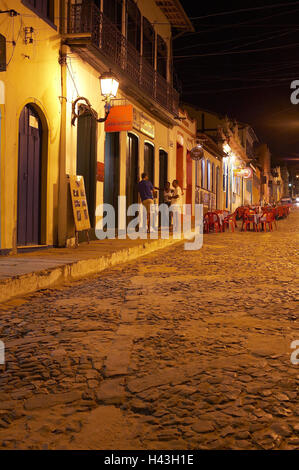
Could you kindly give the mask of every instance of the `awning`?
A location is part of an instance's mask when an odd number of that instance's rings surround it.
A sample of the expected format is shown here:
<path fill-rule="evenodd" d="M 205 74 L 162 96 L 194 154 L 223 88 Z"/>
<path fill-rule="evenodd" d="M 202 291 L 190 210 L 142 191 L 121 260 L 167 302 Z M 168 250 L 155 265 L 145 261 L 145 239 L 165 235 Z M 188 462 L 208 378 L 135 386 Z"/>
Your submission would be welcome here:
<path fill-rule="evenodd" d="M 191 22 L 179 1 L 180 0 L 156 0 L 157 5 L 163 12 L 171 24 L 171 26 L 185 32 L 195 32 L 194 28 Z"/>

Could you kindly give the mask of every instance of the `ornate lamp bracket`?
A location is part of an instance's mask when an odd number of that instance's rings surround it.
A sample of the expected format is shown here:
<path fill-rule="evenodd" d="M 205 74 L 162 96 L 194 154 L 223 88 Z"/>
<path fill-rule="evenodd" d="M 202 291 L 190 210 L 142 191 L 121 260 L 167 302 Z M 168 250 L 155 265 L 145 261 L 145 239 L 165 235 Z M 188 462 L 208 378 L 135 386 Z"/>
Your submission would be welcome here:
<path fill-rule="evenodd" d="M 102 118 L 97 118 L 97 113 L 93 110 L 90 102 L 87 98 L 83 97 L 78 97 L 72 104 L 72 120 L 71 122 L 73 126 L 74 126 L 79 116 L 88 115 L 92 115 L 98 123 L 104 122 L 107 120 L 111 107 L 111 103 L 107 100 L 105 104 L 105 116 Z M 83 109 L 84 110 L 80 112 L 78 108 L 81 104 Z M 83 104 L 79 102 L 83 102 L 85 104 Z"/>

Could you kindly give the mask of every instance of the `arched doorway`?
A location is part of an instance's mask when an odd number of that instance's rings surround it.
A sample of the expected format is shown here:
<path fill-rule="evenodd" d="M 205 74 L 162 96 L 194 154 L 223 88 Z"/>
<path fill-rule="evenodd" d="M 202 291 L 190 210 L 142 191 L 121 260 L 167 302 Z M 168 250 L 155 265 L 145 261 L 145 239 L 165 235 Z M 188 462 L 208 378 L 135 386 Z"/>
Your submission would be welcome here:
<path fill-rule="evenodd" d="M 192 161 L 189 150 L 188 152 L 187 150 L 186 165 L 187 186 L 186 195 L 186 204 L 192 204 Z"/>
<path fill-rule="evenodd" d="M 127 210 L 130 205 L 138 203 L 138 187 L 139 165 L 138 159 L 139 149 L 139 141 L 137 136 L 131 133 L 128 133 L 127 148 L 126 171 L 126 198 Z M 134 217 L 128 216 L 126 221 L 130 221 Z"/>
<path fill-rule="evenodd" d="M 154 147 L 151 143 L 145 142 L 144 147 L 144 172 L 147 173 L 149 179 L 154 185 Z"/>
<path fill-rule="evenodd" d="M 164 201 L 164 192 L 163 190 L 168 180 L 168 155 L 164 150 L 160 149 L 159 152 L 159 189 L 160 187 L 159 196 L 159 204 L 162 204 Z"/>
<path fill-rule="evenodd" d="M 42 186 L 42 176 L 43 172 L 42 163 L 42 153 L 44 134 L 42 122 L 38 113 L 34 105 L 29 104 L 24 107 L 19 119 L 19 137 L 18 160 L 18 195 L 17 218 L 17 246 L 32 246 L 41 244 L 42 238 L 42 206 L 44 198 L 42 192 L 46 194 L 46 182 Z"/>
<path fill-rule="evenodd" d="M 177 143 L 176 162 L 176 178 L 179 182 L 180 187 L 183 189 L 183 176 L 184 170 L 183 157 L 184 153 L 183 146 L 178 143 Z"/>
<path fill-rule="evenodd" d="M 97 122 L 94 116 L 88 113 L 89 114 L 81 114 L 78 119 L 77 132 L 77 175 L 83 176 L 84 181 L 91 228 L 94 229 L 95 225 L 96 199 L 96 191 L 97 145 Z M 94 231 L 90 233 L 91 238 L 95 238 Z"/>

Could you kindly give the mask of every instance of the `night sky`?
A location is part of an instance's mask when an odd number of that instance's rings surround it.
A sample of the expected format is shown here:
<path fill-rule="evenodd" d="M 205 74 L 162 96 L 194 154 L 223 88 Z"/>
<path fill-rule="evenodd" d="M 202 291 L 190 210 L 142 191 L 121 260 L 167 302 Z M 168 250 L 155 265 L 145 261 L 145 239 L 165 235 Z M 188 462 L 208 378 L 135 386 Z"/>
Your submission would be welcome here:
<path fill-rule="evenodd" d="M 299 80 L 299 2 L 266 0 L 262 1 L 246 0 L 236 2 L 229 0 L 221 3 L 180 0 L 197 33 L 188 33 L 174 40 L 174 68 L 182 84 L 182 101 L 195 104 L 203 108 L 225 114 L 252 125 L 260 141 L 268 144 L 272 153 L 273 163 L 285 163 L 297 166 L 299 162 L 299 105 L 293 105 L 290 100 L 291 90 L 290 85 L 293 80 Z M 254 9 L 259 9 L 232 13 L 233 10 Z"/>

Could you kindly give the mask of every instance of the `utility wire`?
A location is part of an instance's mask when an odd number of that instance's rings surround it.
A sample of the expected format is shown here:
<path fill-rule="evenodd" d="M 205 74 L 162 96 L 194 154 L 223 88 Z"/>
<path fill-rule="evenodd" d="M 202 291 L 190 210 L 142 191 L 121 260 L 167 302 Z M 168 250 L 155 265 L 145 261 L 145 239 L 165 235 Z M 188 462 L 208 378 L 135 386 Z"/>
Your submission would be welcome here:
<path fill-rule="evenodd" d="M 19 14 L 20 18 L 20 27 L 15 41 L 14 36 L 14 15 L 12 18 L 13 24 L 12 41 L 12 51 L 11 56 L 6 65 L 6 67 L 8 67 L 12 60 L 15 52 L 18 41 L 20 37 L 21 31 L 23 24 L 22 18 Z"/>
<path fill-rule="evenodd" d="M 188 92 L 183 92 L 183 95 L 187 95 L 208 94 L 212 94 L 225 92 L 230 91 L 237 91 L 253 89 L 261 88 L 280 87 L 281 87 L 281 84 L 270 84 L 266 85 L 261 85 L 240 87 L 236 87 L 221 89 L 217 88 L 208 90 L 199 90 L 193 89 L 192 91 Z"/>
<path fill-rule="evenodd" d="M 255 53 L 274 50 L 289 48 L 299 46 L 299 43 L 292 43 L 286 45 L 270 47 L 271 48 L 251 49 L 247 49 L 239 51 L 222 51 L 210 53 L 202 54 L 197 54 L 181 56 L 174 56 L 174 59 L 183 59 L 188 58 L 205 57 L 223 55 L 240 54 Z"/>
<path fill-rule="evenodd" d="M 260 21 L 268 20 L 275 17 L 287 15 L 294 13 L 298 11 L 298 8 L 294 9 L 282 12 L 271 15 L 265 16 L 259 19 L 252 19 L 241 22 L 237 24 L 236 23 L 223 25 L 214 27 L 213 28 L 202 31 L 197 31 L 190 33 L 186 34 L 184 38 L 178 38 L 181 39 L 181 40 L 194 35 L 208 33 L 223 30 L 223 29 L 234 28 L 242 26 L 254 26 L 258 25 L 262 22 Z"/>
<path fill-rule="evenodd" d="M 270 9 L 276 8 L 290 6 L 294 5 L 298 5 L 299 3 L 297 0 L 296 2 L 284 3 L 268 5 L 266 5 L 258 7 L 254 7 L 243 9 L 234 10 L 215 13 L 202 16 L 194 17 L 190 17 L 190 20 L 195 20 L 208 18 L 213 17 L 228 15 L 236 14 L 237 13 L 248 12 L 267 9 L 272 8 Z"/>
<path fill-rule="evenodd" d="M 175 48 L 176 52 L 188 49 L 191 49 L 202 46 L 218 45 L 222 45 L 230 43 L 239 41 L 240 40 L 234 37 L 233 39 L 225 40 L 226 41 L 206 42 L 202 42 L 182 47 L 177 47 Z M 267 31 L 267 32 L 254 35 L 246 36 L 239 38 L 243 40 L 254 38 L 260 38 L 264 36 L 266 36 L 266 38 L 262 40 L 266 40 L 273 37 L 268 35 L 275 32 L 276 32 L 277 35 L 277 31 L 273 30 L 274 31 Z M 290 35 L 293 31 L 294 32 L 298 31 L 298 27 L 293 30 L 288 29 L 290 28 L 286 28 L 282 31 L 289 33 Z"/>

